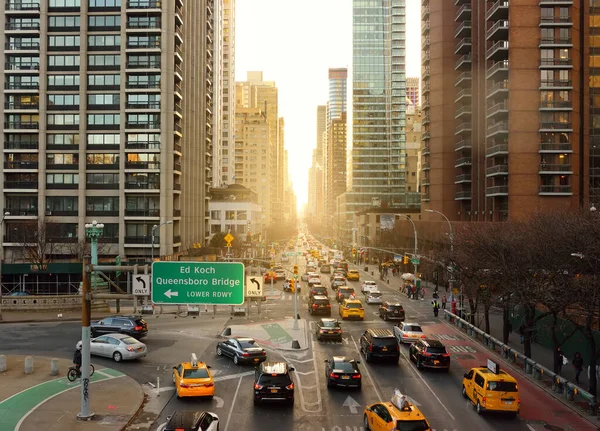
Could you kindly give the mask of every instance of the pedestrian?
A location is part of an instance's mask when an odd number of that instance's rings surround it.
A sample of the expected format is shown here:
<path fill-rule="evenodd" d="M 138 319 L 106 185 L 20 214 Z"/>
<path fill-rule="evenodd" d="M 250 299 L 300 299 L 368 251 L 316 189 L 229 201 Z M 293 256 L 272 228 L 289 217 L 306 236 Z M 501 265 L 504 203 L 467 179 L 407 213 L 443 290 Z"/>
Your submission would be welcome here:
<path fill-rule="evenodd" d="M 572 361 L 573 364 L 575 369 L 576 374 L 575 377 L 576 383 L 579 384 L 579 377 L 583 369 L 583 358 L 580 352 L 576 352 Z"/>
<path fill-rule="evenodd" d="M 521 325 L 519 328 L 520 339 L 520 343 L 523 344 L 525 344 L 524 343 L 525 326 Z"/>
<path fill-rule="evenodd" d="M 563 358 L 563 353 L 561 348 L 559 345 L 554 351 L 554 372 L 555 374 L 560 375 L 562 368 L 564 359 Z"/>
<path fill-rule="evenodd" d="M 442 300 L 442 309 L 446 310 L 447 299 L 445 295 L 443 295 Z"/>

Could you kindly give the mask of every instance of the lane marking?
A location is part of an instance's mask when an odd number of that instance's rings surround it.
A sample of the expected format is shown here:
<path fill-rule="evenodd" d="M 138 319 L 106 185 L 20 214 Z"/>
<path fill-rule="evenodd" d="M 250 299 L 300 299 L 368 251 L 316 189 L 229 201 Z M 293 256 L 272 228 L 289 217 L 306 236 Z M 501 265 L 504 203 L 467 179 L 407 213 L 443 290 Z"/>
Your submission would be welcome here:
<path fill-rule="evenodd" d="M 212 398 L 216 400 L 216 408 L 223 408 L 224 406 L 224 400 L 220 397 L 216 396 L 212 396 L 214 397 Z"/>
<path fill-rule="evenodd" d="M 240 388 L 243 377 L 240 377 L 234 395 L 232 402 L 232 404 L 228 415 L 224 431 L 227 431 L 233 411 L 235 404 L 236 399 Z"/>
<path fill-rule="evenodd" d="M 238 378 L 242 378 L 246 376 L 254 375 L 256 373 L 253 371 L 250 371 L 246 372 L 230 375 L 221 376 L 213 378 L 213 381 L 218 382 L 216 381 L 221 381 L 233 379 Z"/>
<path fill-rule="evenodd" d="M 315 371 L 313 370 L 311 371 L 305 372 L 295 371 L 296 374 L 299 374 L 305 376 L 310 375 L 315 373 Z"/>
<path fill-rule="evenodd" d="M 410 369 L 412 370 L 414 374 L 418 376 L 418 377 L 427 388 L 433 396 L 438 402 L 450 417 L 452 420 L 456 420 L 455 418 L 448 409 L 443 403 L 430 386 L 423 377 L 416 369 L 412 362 L 409 358 L 407 358 L 403 351 L 400 345 L 400 353 L 409 365 Z"/>
<path fill-rule="evenodd" d="M 378 387 L 376 386 L 374 381 L 369 370 L 369 368 L 366 363 L 366 358 L 365 361 L 365 367 L 362 368 L 366 371 L 367 376 L 375 390 L 378 399 L 382 400 L 384 399 L 379 391 Z M 356 341 L 352 335 L 351 334 L 351 338 L 357 352 L 360 357 L 362 355 L 361 354 L 357 344 Z"/>

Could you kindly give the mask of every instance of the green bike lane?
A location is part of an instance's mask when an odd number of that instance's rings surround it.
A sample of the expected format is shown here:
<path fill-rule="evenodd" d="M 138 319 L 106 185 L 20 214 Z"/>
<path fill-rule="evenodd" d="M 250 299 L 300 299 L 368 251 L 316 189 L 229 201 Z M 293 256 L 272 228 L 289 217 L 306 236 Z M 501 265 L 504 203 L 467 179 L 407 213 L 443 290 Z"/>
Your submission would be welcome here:
<path fill-rule="evenodd" d="M 47 401 L 63 393 L 71 390 L 80 388 L 80 379 L 70 383 L 66 377 L 62 377 L 36 385 L 15 394 L 0 402 L 0 430 L 17 430 L 20 425 L 25 418 L 38 407 Z M 104 368 L 95 371 L 90 380 L 92 384 L 98 382 L 119 378 L 126 375 L 114 369 Z"/>

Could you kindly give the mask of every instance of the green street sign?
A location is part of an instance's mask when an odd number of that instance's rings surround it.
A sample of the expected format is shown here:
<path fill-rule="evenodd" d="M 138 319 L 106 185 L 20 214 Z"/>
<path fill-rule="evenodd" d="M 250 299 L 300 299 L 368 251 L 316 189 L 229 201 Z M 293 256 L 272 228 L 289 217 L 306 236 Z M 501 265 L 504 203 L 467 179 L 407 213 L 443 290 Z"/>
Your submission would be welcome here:
<path fill-rule="evenodd" d="M 152 263 L 152 283 L 151 298 L 153 303 L 162 304 L 185 305 L 183 304 L 241 305 L 244 301 L 244 289 L 245 273 L 244 264 L 239 262 L 164 262 L 160 261 Z"/>
<path fill-rule="evenodd" d="M 416 258 L 411 258 L 411 263 L 414 265 L 418 265 L 420 264 L 420 260 Z"/>

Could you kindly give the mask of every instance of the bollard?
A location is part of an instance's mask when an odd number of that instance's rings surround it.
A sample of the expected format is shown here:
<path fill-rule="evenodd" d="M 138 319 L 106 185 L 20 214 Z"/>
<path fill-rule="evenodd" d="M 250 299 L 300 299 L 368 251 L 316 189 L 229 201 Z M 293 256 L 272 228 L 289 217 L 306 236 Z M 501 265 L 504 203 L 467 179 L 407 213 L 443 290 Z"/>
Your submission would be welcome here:
<path fill-rule="evenodd" d="M 59 374 L 58 359 L 56 358 L 52 358 L 50 362 L 50 372 L 51 376 L 56 376 Z"/>
<path fill-rule="evenodd" d="M 592 397 L 592 399 L 588 400 L 588 404 L 590 415 L 595 416 L 596 416 L 597 412 L 597 406 L 596 397 Z"/>
<path fill-rule="evenodd" d="M 557 393 L 559 393 L 563 391 L 562 387 L 562 383 L 558 377 L 555 377 L 553 381 L 552 390 Z"/>
<path fill-rule="evenodd" d="M 573 390 L 568 387 L 569 386 L 565 384 L 563 394 L 566 400 L 571 401 L 573 401 L 574 397 L 574 393 Z"/>
<path fill-rule="evenodd" d="M 502 347 L 501 351 L 502 357 L 506 359 L 507 357 L 508 359 L 508 350 L 505 345 L 504 347 Z"/>
<path fill-rule="evenodd" d="M 160 377 L 157 377 L 157 382 L 156 386 L 157 392 L 157 396 L 160 396 Z"/>
<path fill-rule="evenodd" d="M 31 356 L 27 356 L 25 359 L 24 366 L 24 370 L 25 374 L 31 374 L 33 371 L 34 364 L 33 357 Z"/>
<path fill-rule="evenodd" d="M 542 375 L 541 370 L 535 367 L 533 367 L 533 378 L 536 380 L 541 380 Z"/>
<path fill-rule="evenodd" d="M 0 355 L 0 372 L 5 372 L 7 369 L 7 363 L 6 356 L 4 355 Z"/>
<path fill-rule="evenodd" d="M 532 361 L 526 360 L 525 363 L 525 370 L 527 374 L 532 374 L 533 370 L 533 366 L 531 362 Z"/>
<path fill-rule="evenodd" d="M 517 362 L 518 353 L 516 352 L 515 351 L 513 355 L 511 355 L 511 361 L 513 364 Z"/>
<path fill-rule="evenodd" d="M 300 345 L 298 341 L 297 340 L 293 340 L 292 343 L 292 349 L 300 349 Z"/>

